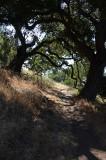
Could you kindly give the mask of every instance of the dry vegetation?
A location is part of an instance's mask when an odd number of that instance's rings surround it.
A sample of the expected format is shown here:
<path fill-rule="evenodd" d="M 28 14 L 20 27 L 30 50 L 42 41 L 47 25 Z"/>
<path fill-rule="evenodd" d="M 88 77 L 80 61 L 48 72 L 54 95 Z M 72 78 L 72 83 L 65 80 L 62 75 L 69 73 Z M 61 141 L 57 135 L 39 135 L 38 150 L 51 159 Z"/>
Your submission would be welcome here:
<path fill-rule="evenodd" d="M 39 89 L 37 85 L 33 85 L 33 83 L 29 81 L 26 81 L 19 77 L 20 76 L 13 75 L 9 70 L 8 72 L 5 70 L 0 70 L 0 76 L 1 74 L 0 81 L 0 95 L 5 98 L 6 103 L 13 103 L 17 102 L 21 104 L 21 105 L 27 109 L 33 111 L 31 112 L 36 112 L 33 110 L 39 108 L 40 105 L 42 105 L 42 103 L 44 100 L 44 95 L 43 95 L 41 90 Z"/>
<path fill-rule="evenodd" d="M 2 69 L 0 72 L 0 136 L 0 159 L 7 160 L 45 160 L 77 160 L 78 158 L 82 160 L 84 156 L 88 157 L 91 160 L 93 160 L 95 154 L 101 156 L 99 150 L 106 150 L 106 129 L 105 124 L 106 120 L 105 116 L 104 116 L 106 112 L 105 105 L 102 106 L 98 104 L 95 105 L 84 100 L 80 100 L 72 96 L 78 93 L 71 88 L 57 83 L 53 84 L 52 88 L 45 87 L 40 87 L 32 81 L 26 80 L 22 76 L 21 78 L 15 75 L 8 71 Z M 106 156 L 105 151 L 102 155 Z"/>

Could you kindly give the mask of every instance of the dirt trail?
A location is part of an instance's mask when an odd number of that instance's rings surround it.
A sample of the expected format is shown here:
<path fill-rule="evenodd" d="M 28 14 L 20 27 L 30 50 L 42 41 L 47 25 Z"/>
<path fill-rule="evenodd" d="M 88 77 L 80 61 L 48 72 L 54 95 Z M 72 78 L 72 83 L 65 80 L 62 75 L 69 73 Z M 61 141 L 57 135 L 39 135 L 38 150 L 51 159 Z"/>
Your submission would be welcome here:
<path fill-rule="evenodd" d="M 75 103 L 75 101 L 73 101 L 73 92 L 71 95 L 70 88 L 68 87 L 63 85 L 63 86 L 60 87 L 60 86 L 55 87 L 53 90 L 47 90 L 49 91 L 45 93 L 47 98 L 51 101 L 55 103 L 57 107 L 56 108 L 58 111 L 62 116 L 67 123 L 65 126 L 63 121 L 61 124 L 65 130 L 66 132 L 73 133 L 74 136 L 77 141 L 78 144 L 76 153 L 78 156 L 78 160 L 106 160 L 106 151 L 104 147 L 103 148 L 101 147 L 99 138 L 96 133 L 95 129 L 92 123 L 92 120 L 89 121 L 89 118 L 91 118 L 93 114 L 96 115 L 93 113 L 93 109 L 89 107 L 89 104 L 84 104 L 84 102 L 83 101 L 79 103 Z M 85 109 L 84 107 L 80 105 L 84 105 Z M 65 160 L 64 157 L 63 160 Z"/>
<path fill-rule="evenodd" d="M 32 94 L 36 98 L 39 92 L 39 96 L 37 99 L 38 103 L 41 104 L 35 110 L 37 113 L 35 117 L 29 121 L 30 113 L 26 117 L 27 113 L 21 113 L 21 106 L 15 102 L 10 104 L 11 112 L 10 109 L 6 110 L 6 114 L 3 119 L 1 119 L 1 132 L 4 137 L 3 142 L 0 146 L 1 148 L 5 148 L 4 152 L 8 152 L 10 150 L 7 155 L 3 154 L 3 156 L 10 157 L 10 159 L 18 160 L 23 158 L 21 157 L 20 159 L 20 155 L 24 157 L 23 159 L 30 160 L 90 160 L 106 160 L 106 129 L 105 125 L 106 119 L 101 112 L 96 112 L 94 106 L 90 104 L 83 100 L 79 101 L 73 96 L 78 92 L 69 87 L 57 83 L 54 88 L 50 89 L 41 90 L 35 86 L 24 82 L 20 82 L 16 79 L 17 80 L 13 79 L 12 88 L 21 95 L 28 94 L 30 98 L 33 100 Z M 14 125 L 16 129 L 16 134 L 14 131 Z M 11 140 L 14 141 L 11 147 Z M 19 116 L 18 114 L 19 108 L 20 109 Z M 12 158 L 13 154 L 16 158 Z M 36 102 L 33 107 L 36 107 Z M 16 154 L 13 149 L 13 148 L 15 148 Z M 99 134 L 96 134 L 98 130 Z M 23 115 L 25 116 L 23 120 Z M 7 127 L 3 126 L 7 125 Z M 4 114 L 4 107 L 3 111 Z"/>
<path fill-rule="evenodd" d="M 78 102 L 72 97 L 78 92 L 75 90 L 69 88 L 69 87 L 57 83 L 54 87 L 53 89 L 46 89 L 45 91 L 41 91 L 46 99 L 42 105 L 41 108 L 40 113 L 38 117 L 34 119 L 35 127 L 35 132 L 36 130 L 35 136 L 35 138 L 37 134 L 42 136 L 34 143 L 38 143 L 39 152 L 40 156 L 37 160 L 53 160 L 51 159 L 60 160 L 106 160 L 106 141 L 104 142 L 106 130 L 104 126 L 104 121 L 102 115 L 97 112 L 94 111 L 94 108 L 90 107 L 89 103 L 82 101 Z M 45 157 L 41 157 L 44 153 Z M 97 131 L 99 132 L 99 136 L 98 137 Z M 25 91 L 26 93 L 26 89 L 21 91 Z M 39 154 L 35 152 L 35 155 Z M 19 89 L 19 93 L 20 91 L 22 89 Z"/>

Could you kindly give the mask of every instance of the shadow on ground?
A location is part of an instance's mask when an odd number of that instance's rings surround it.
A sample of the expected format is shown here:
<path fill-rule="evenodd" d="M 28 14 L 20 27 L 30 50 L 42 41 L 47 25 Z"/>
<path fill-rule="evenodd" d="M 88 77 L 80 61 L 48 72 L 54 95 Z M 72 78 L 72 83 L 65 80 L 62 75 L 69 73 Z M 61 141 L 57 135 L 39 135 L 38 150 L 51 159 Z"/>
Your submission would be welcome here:
<path fill-rule="evenodd" d="M 65 118 L 62 114 L 57 111 L 53 102 L 48 103 L 48 105 L 44 108 L 39 111 L 39 115 L 33 119 L 33 114 L 18 102 L 10 102 L 6 103 L 5 99 L 1 94 L 0 99 L 0 159 L 7 160 L 45 160 L 77 160 L 80 155 L 85 155 L 90 160 L 98 160 L 90 151 L 91 148 L 97 148 L 101 150 L 106 150 L 106 144 L 102 145 L 100 137 L 101 131 L 103 132 L 103 136 L 105 136 L 105 130 L 104 133 L 102 129 L 101 122 L 99 125 L 97 121 L 101 117 L 100 121 L 104 123 L 106 119 L 103 112 L 101 111 L 98 113 L 93 113 L 84 117 L 83 120 L 73 119 L 69 119 Z M 98 134 L 97 131 L 97 127 L 99 127 Z M 106 137 L 101 137 L 103 139 Z M 93 125 L 97 125 L 96 127 Z"/>

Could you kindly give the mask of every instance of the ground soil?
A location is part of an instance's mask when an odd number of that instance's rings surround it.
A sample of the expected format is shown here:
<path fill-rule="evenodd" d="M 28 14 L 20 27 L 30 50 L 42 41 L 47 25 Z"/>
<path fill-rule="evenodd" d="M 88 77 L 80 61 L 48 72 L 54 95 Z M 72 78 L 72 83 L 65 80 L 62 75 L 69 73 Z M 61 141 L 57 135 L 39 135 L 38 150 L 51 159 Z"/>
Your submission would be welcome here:
<path fill-rule="evenodd" d="M 79 100 L 75 95 L 76 91 L 66 86 L 58 84 L 53 87 L 54 88 L 40 90 L 39 98 L 37 95 L 38 91 L 36 87 L 28 87 L 28 84 L 22 85 L 21 86 L 15 82 L 15 84 L 11 85 L 15 91 L 22 95 L 28 94 L 27 99 L 26 98 L 27 103 L 23 104 L 18 101 L 19 95 L 17 101 L 13 99 L 13 100 L 5 101 L 5 96 L 0 93 L 0 159 L 7 160 L 61 160 L 106 160 L 106 105 L 104 104 L 102 105 L 97 103 L 93 104 L 89 103 L 83 99 Z M 26 109 L 24 105 L 27 105 L 29 96 L 33 99 L 32 95 L 40 99 L 33 107 L 36 107 L 34 114 L 30 109 Z M 31 90 L 36 90 L 36 94 Z M 37 106 L 38 102 L 41 104 Z"/>
<path fill-rule="evenodd" d="M 47 109 L 46 110 L 47 117 L 44 113 L 43 115 L 44 120 L 48 123 L 49 129 L 55 133 L 55 137 L 56 139 L 59 135 L 60 141 L 56 143 L 62 143 L 59 147 L 61 148 L 57 148 L 63 151 L 60 151 L 62 155 L 58 158 L 59 160 L 63 159 L 64 160 L 74 159 L 83 160 L 106 160 L 106 128 L 105 124 L 106 120 L 105 116 L 106 108 L 105 104 L 103 105 L 95 103 L 96 104 L 88 103 L 87 101 L 83 100 L 84 99 L 80 100 L 74 95 L 74 93 L 72 89 L 71 91 L 69 87 L 63 85 L 59 86 L 57 85 L 54 89 L 46 91 L 45 95 L 48 99 L 50 104 L 49 104 Z"/>

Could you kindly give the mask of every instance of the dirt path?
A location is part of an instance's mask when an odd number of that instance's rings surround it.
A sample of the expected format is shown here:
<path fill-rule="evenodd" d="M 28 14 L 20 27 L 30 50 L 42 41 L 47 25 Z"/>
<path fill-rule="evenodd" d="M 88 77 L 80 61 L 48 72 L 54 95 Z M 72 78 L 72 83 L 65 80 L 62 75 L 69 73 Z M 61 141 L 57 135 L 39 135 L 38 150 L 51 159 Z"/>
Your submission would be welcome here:
<path fill-rule="evenodd" d="M 60 85 L 52 90 L 48 90 L 48 91 L 46 94 L 47 98 L 51 101 L 55 102 L 56 106 L 56 110 L 61 114 L 63 119 L 65 120 L 63 121 L 61 121 L 60 129 L 62 125 L 62 130 L 66 130 L 64 131 L 70 134 L 70 132 L 73 136 L 77 147 L 75 147 L 76 149 L 75 153 L 77 156 L 78 160 L 106 160 L 106 152 L 104 147 L 101 147 L 100 143 L 99 138 L 96 133 L 94 126 L 91 119 L 89 122 L 89 118 L 95 113 L 92 113 L 93 110 L 89 108 L 89 104 L 84 104 L 84 102 L 83 101 L 79 103 L 75 103 L 75 100 L 73 103 L 73 98 L 71 94 L 70 89 L 67 87 L 62 86 L 60 90 Z M 83 106 L 80 105 L 85 105 L 86 109 L 85 107 L 83 111 Z M 67 122 L 64 125 L 64 121 Z M 65 160 L 65 158 L 64 158 L 61 160 Z"/>
<path fill-rule="evenodd" d="M 30 160 L 86 160 L 106 160 L 106 117 L 105 115 L 106 111 L 105 106 L 99 106 L 105 110 L 103 111 L 97 111 L 91 105 L 84 101 L 77 101 L 74 96 L 78 92 L 64 85 L 56 84 L 53 89 L 46 89 L 45 91 L 41 91 L 44 98 L 41 98 L 39 94 L 40 99 L 38 103 L 41 104 L 36 110 L 36 115 L 33 119 L 31 119 L 29 124 L 29 118 L 32 114 L 28 114 L 23 112 L 18 110 L 21 109 L 21 105 L 16 105 L 17 102 L 13 102 L 16 104 L 12 104 L 12 109 L 7 109 L 6 112 L 6 116 L 0 121 L 1 127 L 1 138 L 2 142 L 0 145 L 1 149 L 4 147 L 3 155 L 11 159 L 17 160 L 21 159 Z M 30 93 L 30 95 L 36 96 L 38 95 L 38 90 L 33 85 L 25 84 L 21 86 L 15 82 L 15 85 L 11 86 L 19 93 L 24 94 Z M 9 107 L 11 108 L 11 102 Z M 15 153 L 13 149 L 13 148 L 15 148 Z M 23 114 L 25 116 L 23 119 Z M 36 105 L 33 106 L 36 108 Z M 16 133 L 14 130 L 15 127 Z M 34 91 L 36 94 L 34 95 Z M 4 113 L 4 107 L 3 110 Z"/>

